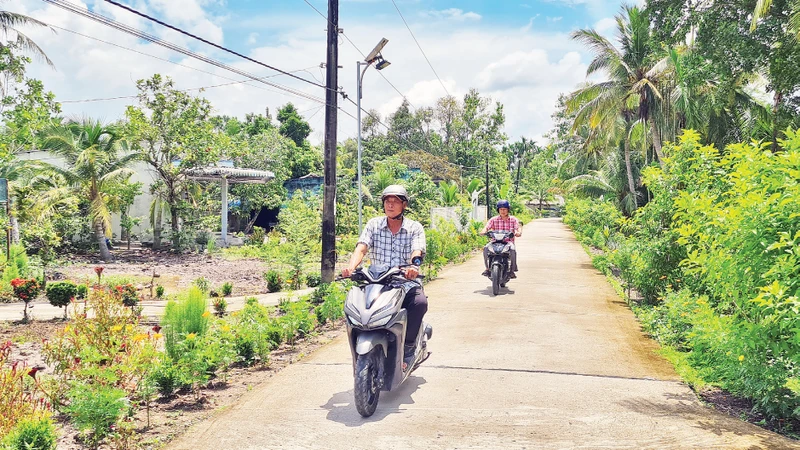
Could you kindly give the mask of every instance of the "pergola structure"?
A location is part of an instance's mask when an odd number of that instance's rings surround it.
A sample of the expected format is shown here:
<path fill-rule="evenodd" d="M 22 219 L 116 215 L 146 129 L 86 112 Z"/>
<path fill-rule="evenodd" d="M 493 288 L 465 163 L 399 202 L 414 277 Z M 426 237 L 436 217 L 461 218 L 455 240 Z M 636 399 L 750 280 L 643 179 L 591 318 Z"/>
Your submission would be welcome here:
<path fill-rule="evenodd" d="M 221 236 L 223 245 L 228 246 L 227 236 L 228 222 L 228 186 L 232 183 L 264 184 L 274 178 L 274 173 L 268 171 L 228 167 L 208 167 L 204 168 L 191 169 L 188 173 L 188 178 L 193 180 L 202 181 L 221 181 L 221 199 L 222 203 L 221 220 Z"/>

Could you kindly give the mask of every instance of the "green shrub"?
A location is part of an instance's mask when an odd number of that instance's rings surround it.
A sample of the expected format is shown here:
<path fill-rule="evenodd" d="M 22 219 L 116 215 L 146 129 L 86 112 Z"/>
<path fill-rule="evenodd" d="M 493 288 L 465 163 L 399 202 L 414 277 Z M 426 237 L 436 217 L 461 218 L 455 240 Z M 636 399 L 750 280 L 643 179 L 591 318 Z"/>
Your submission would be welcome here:
<path fill-rule="evenodd" d="M 50 304 L 57 307 L 62 308 L 62 307 L 66 308 L 77 295 L 78 291 L 76 284 L 70 281 L 65 281 L 61 282 L 52 282 L 46 285 L 46 296 Z M 65 310 L 65 317 L 66 315 L 66 309 Z"/>
<path fill-rule="evenodd" d="M 77 284 L 76 289 L 76 299 L 81 300 L 85 299 L 87 297 L 88 293 L 88 285 L 86 284 L 80 283 L 82 284 Z"/>
<path fill-rule="evenodd" d="M 164 286 L 160 285 L 159 284 L 156 288 L 155 293 L 156 291 L 156 297 L 160 299 L 163 298 L 165 291 L 165 290 Z"/>
<path fill-rule="evenodd" d="M 222 297 L 218 297 L 213 300 L 213 307 L 216 314 L 221 317 L 226 314 L 228 304 L 226 300 Z"/>
<path fill-rule="evenodd" d="M 195 279 L 193 283 L 196 287 L 200 289 L 203 293 L 208 294 L 210 291 L 210 282 L 207 278 L 203 277 L 198 277 L 200 278 Z"/>
<path fill-rule="evenodd" d="M 306 285 L 309 287 L 316 287 L 320 285 L 321 281 L 321 274 L 319 273 L 309 273 L 306 277 Z"/>
<path fill-rule="evenodd" d="M 336 283 L 331 283 L 323 286 L 329 287 L 324 294 L 322 303 L 315 308 L 316 317 L 318 322 L 321 324 L 341 318 L 344 314 L 344 303 L 346 296 L 346 292 L 343 287 Z"/>
<path fill-rule="evenodd" d="M 232 328 L 234 345 L 239 360 L 248 366 L 258 362 L 265 365 L 269 360 L 269 352 L 281 342 L 270 331 L 273 327 L 275 320 L 271 318 L 268 308 L 255 302 L 249 302 L 236 316 Z"/>
<path fill-rule="evenodd" d="M 179 389 L 185 387 L 182 375 L 181 368 L 177 366 L 173 360 L 169 358 L 163 358 L 154 368 L 152 372 L 148 375 L 149 379 L 153 384 L 161 395 L 165 397 L 170 397 Z"/>
<path fill-rule="evenodd" d="M 19 422 L 3 440 L 3 450 L 55 450 L 57 445 L 57 435 L 55 427 L 50 418 L 42 418 L 38 419 L 26 419 Z"/>
<path fill-rule="evenodd" d="M 283 280 L 280 274 L 277 270 L 272 269 L 265 273 L 264 277 L 267 283 L 267 288 L 269 292 L 278 292 L 282 290 L 283 286 Z"/>
<path fill-rule="evenodd" d="M 180 357 L 179 344 L 186 339 L 189 335 L 200 336 L 204 335 L 208 328 L 209 323 L 207 311 L 207 296 L 198 286 L 191 286 L 187 293 L 179 297 L 177 301 L 172 300 L 167 303 L 162 321 L 165 340 L 165 348 L 168 355 L 176 362 Z"/>
<path fill-rule="evenodd" d="M 77 384 L 69 392 L 69 405 L 64 408 L 66 412 L 86 443 L 95 448 L 107 437 L 114 433 L 114 426 L 131 408 L 123 390 L 103 385 Z"/>
<path fill-rule="evenodd" d="M 265 229 L 261 227 L 253 227 L 253 231 L 248 240 L 248 244 L 259 246 L 263 244 L 266 236 Z"/>
<path fill-rule="evenodd" d="M 223 296 L 230 296 L 232 293 L 233 288 L 233 284 L 229 282 L 225 282 L 222 286 L 221 291 Z"/>

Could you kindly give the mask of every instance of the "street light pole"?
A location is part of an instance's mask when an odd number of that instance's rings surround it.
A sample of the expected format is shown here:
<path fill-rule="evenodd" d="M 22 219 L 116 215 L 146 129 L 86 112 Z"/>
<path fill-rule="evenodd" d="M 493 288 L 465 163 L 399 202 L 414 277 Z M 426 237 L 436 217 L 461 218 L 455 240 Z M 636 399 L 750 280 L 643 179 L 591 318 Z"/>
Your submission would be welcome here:
<path fill-rule="evenodd" d="M 388 39 L 382 38 L 381 40 L 366 58 L 365 62 L 357 61 L 357 121 L 358 127 L 357 150 L 357 173 L 358 195 L 358 228 L 360 236 L 363 229 L 363 210 L 362 177 L 362 143 L 361 106 L 363 77 L 367 70 L 373 63 L 377 62 L 376 69 L 381 70 L 391 64 L 382 57 L 380 53 L 384 46 L 388 43 Z M 365 68 L 361 71 L 362 64 Z"/>
<path fill-rule="evenodd" d="M 357 119 L 358 127 L 357 150 L 357 173 L 358 195 L 358 227 L 359 235 L 361 234 L 363 227 L 363 222 L 362 211 L 363 207 L 362 184 L 362 141 L 361 110 L 362 88 L 361 61 L 357 61 Z"/>

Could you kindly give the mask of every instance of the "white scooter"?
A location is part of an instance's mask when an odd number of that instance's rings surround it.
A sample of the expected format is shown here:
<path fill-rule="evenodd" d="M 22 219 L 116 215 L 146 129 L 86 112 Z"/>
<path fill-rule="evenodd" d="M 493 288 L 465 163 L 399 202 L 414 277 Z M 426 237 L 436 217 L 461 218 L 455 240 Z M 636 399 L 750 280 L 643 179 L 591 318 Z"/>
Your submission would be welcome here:
<path fill-rule="evenodd" d="M 390 268 L 373 265 L 366 271 L 359 269 L 349 277 L 358 284 L 348 292 L 344 308 L 347 324 L 347 331 L 353 360 L 355 404 L 358 411 L 363 417 L 370 417 L 376 410 L 381 390 L 390 391 L 399 387 L 406 379 L 431 354 L 427 350 L 427 341 L 432 335 L 432 327 L 423 322 L 421 329 L 417 336 L 414 357 L 404 366 L 404 345 L 407 326 L 407 310 L 401 307 L 404 299 L 409 290 L 422 286 L 419 281 L 406 279 L 401 267 Z"/>

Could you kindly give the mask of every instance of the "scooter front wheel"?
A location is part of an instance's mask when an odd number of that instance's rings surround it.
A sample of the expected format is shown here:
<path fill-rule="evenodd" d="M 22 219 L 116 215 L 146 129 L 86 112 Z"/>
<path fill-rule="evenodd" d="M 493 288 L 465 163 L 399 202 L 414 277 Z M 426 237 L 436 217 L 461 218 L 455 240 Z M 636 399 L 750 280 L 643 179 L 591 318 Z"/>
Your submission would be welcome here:
<path fill-rule="evenodd" d="M 379 346 L 372 349 L 369 353 L 362 355 L 358 355 L 356 362 L 356 369 L 354 387 L 355 405 L 360 415 L 364 417 L 369 417 L 375 412 L 380 395 L 379 372 L 378 368 L 379 358 L 383 358 L 382 348 Z"/>
<path fill-rule="evenodd" d="M 496 264 L 492 266 L 491 276 L 492 282 L 492 293 L 494 296 L 498 295 L 500 288 L 502 273 L 501 267 Z"/>

